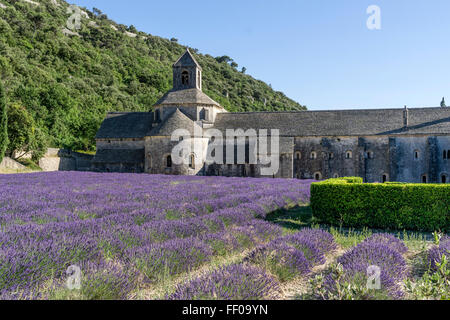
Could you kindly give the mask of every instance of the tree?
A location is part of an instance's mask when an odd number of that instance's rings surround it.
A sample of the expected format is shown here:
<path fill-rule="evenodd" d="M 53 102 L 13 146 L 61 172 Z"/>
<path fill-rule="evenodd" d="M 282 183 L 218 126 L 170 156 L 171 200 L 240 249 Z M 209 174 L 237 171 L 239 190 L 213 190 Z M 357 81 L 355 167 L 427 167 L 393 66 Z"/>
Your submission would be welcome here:
<path fill-rule="evenodd" d="M 247 70 L 247 68 L 246 67 L 242 67 L 241 72 L 241 73 L 245 74 Z"/>
<path fill-rule="evenodd" d="M 137 34 L 138 32 L 138 31 L 134 25 L 130 25 L 128 28 L 128 30 L 129 32 Z"/>
<path fill-rule="evenodd" d="M 237 63 L 233 61 L 233 63 L 232 61 L 230 65 L 232 66 L 230 67 L 237 68 L 238 68 L 238 64 Z"/>
<path fill-rule="evenodd" d="M 103 14 L 101 10 L 97 8 L 94 7 L 93 9 L 93 13 L 97 16 L 99 16 Z"/>
<path fill-rule="evenodd" d="M 446 107 L 445 97 L 443 97 L 440 105 L 442 107 Z"/>
<path fill-rule="evenodd" d="M 228 56 L 224 55 L 226 56 L 216 57 L 215 59 L 217 62 L 222 63 L 229 63 L 233 61 L 233 59 L 232 59 Z"/>
<path fill-rule="evenodd" d="M 24 107 L 18 104 L 12 104 L 8 109 L 8 137 L 9 141 L 8 150 L 11 156 L 12 156 L 15 151 L 19 151 L 22 153 L 16 159 L 20 158 L 27 153 L 31 151 L 33 140 L 35 128 L 34 127 L 34 120 L 28 112 Z"/>
<path fill-rule="evenodd" d="M 0 162 L 2 161 L 6 151 L 6 149 L 9 143 L 8 136 L 8 121 L 7 112 L 6 97 L 2 83 L 0 81 Z"/>

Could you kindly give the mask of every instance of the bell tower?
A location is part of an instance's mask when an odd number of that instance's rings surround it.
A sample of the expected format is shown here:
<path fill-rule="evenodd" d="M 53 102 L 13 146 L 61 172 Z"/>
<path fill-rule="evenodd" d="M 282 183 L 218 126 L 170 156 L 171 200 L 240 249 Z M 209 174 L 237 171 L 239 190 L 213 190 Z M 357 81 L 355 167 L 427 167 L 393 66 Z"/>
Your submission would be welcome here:
<path fill-rule="evenodd" d="M 186 52 L 174 63 L 173 68 L 173 90 L 191 89 L 195 88 L 201 91 L 202 89 L 202 68 L 197 62 L 188 49 L 186 49 Z"/>

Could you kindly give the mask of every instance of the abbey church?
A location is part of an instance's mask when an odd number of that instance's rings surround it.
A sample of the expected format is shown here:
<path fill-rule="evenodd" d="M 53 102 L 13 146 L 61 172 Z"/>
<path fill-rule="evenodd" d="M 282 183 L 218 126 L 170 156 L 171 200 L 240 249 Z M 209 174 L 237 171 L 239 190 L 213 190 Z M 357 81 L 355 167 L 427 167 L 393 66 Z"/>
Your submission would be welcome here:
<path fill-rule="evenodd" d="M 321 180 L 329 178 L 347 176 L 361 176 L 367 182 L 379 182 L 394 181 L 420 183 L 448 183 L 450 179 L 450 108 L 413 108 L 358 110 L 229 113 L 218 103 L 202 92 L 202 68 L 188 50 L 173 64 L 173 89 L 166 93 L 153 107 L 150 112 L 114 113 L 108 114 L 96 136 L 97 152 L 93 160 L 93 170 L 103 172 L 127 172 L 176 175 L 215 175 L 235 177 L 262 177 L 264 164 L 250 161 L 248 138 L 243 137 L 246 153 L 245 159 L 215 163 L 207 162 L 207 150 L 212 141 L 204 133 L 211 129 L 222 132 L 224 137 L 226 130 L 279 130 L 279 168 L 271 177 Z M 202 147 L 188 156 L 187 161 L 180 164 L 173 162 L 172 151 L 180 143 L 171 139 L 173 132 L 181 128 L 190 135 L 189 140 Z"/>

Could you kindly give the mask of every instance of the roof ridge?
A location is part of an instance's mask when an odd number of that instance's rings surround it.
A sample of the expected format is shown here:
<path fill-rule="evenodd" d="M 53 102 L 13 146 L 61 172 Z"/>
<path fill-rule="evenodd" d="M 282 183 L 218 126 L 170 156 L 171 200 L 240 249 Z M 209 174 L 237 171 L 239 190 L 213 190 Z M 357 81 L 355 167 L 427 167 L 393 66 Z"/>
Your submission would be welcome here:
<path fill-rule="evenodd" d="M 192 54 L 187 47 L 186 50 L 183 55 L 181 55 L 177 61 L 173 64 L 173 68 L 174 67 L 187 55 L 201 71 L 202 69 L 200 65 Z"/>
<path fill-rule="evenodd" d="M 404 111 L 404 107 L 400 108 L 385 108 L 363 109 L 349 109 L 327 110 L 298 110 L 288 111 L 290 110 L 282 111 L 256 111 L 238 112 L 218 113 L 221 114 L 278 114 L 287 114 L 313 113 L 337 112 L 364 112 L 368 111 L 372 112 L 379 111 Z M 445 111 L 450 108 L 436 107 L 417 107 L 409 108 L 408 106 L 408 110 L 441 110 Z"/>

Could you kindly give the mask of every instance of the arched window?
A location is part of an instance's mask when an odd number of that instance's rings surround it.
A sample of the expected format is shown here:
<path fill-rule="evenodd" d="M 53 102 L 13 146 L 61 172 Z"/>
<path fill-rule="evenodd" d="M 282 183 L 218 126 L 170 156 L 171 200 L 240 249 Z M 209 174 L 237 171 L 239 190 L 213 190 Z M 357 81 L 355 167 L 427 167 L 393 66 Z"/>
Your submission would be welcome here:
<path fill-rule="evenodd" d="M 442 174 L 441 177 L 441 181 L 443 184 L 447 184 L 448 182 L 448 178 L 447 174 Z"/>
<path fill-rule="evenodd" d="M 182 84 L 183 85 L 188 85 L 189 83 L 189 73 L 187 71 L 183 71 L 181 76 Z"/>
<path fill-rule="evenodd" d="M 192 153 L 189 157 L 189 168 L 194 169 L 195 169 L 195 155 L 193 154 Z"/>
<path fill-rule="evenodd" d="M 419 150 L 415 150 L 414 153 L 414 159 L 417 159 L 415 160 L 419 159 L 420 155 L 420 154 Z"/>
<path fill-rule="evenodd" d="M 335 178 L 339 178 L 339 174 L 337 173 L 335 173 L 333 177 Z"/>
<path fill-rule="evenodd" d="M 172 168 L 172 159 L 171 155 L 168 155 L 166 158 L 166 167 L 168 168 Z"/>
<path fill-rule="evenodd" d="M 155 111 L 155 121 L 158 122 L 161 120 L 161 113 L 159 109 Z"/>
<path fill-rule="evenodd" d="M 347 159 L 352 159 L 353 155 L 352 151 L 347 151 L 345 157 Z"/>
<path fill-rule="evenodd" d="M 322 180 L 322 174 L 320 172 L 316 172 L 314 175 L 314 179 L 318 181 L 321 180 Z"/>
<path fill-rule="evenodd" d="M 382 179 L 382 181 L 383 183 L 388 182 L 389 178 L 387 174 L 383 174 Z"/>
<path fill-rule="evenodd" d="M 311 151 L 310 158 L 310 159 L 315 160 L 313 159 L 317 159 L 317 152 L 313 151 L 312 153 Z"/>
<path fill-rule="evenodd" d="M 296 152 L 295 154 L 295 158 L 296 160 L 300 160 L 301 158 L 301 152 Z"/>
<path fill-rule="evenodd" d="M 428 176 L 425 174 L 423 174 L 421 180 L 422 178 L 422 183 L 428 183 Z"/>

